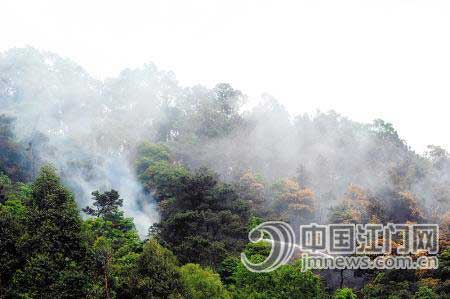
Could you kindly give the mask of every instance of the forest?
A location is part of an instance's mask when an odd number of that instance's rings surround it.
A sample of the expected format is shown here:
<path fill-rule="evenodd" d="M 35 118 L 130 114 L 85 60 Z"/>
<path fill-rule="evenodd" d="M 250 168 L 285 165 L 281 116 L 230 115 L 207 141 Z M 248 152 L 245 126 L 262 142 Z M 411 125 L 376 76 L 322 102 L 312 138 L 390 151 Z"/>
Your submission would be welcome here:
<path fill-rule="evenodd" d="M 16 48 L 0 54 L 0 298 L 343 298 L 431 299 L 450 298 L 450 154 L 440 145 L 430 145 L 425 153 L 416 153 L 390 123 L 378 118 L 369 124 L 353 121 L 333 111 L 293 115 L 272 96 L 264 94 L 258 104 L 250 106 L 245 93 L 224 82 L 210 88 L 203 86 L 181 86 L 172 72 L 162 71 L 152 64 L 133 69 L 125 69 L 115 78 L 96 80 L 72 60 L 32 48 Z M 440 226 L 438 270 L 302 270 L 299 258 L 269 273 L 254 273 L 246 269 L 239 258 L 242 251 L 254 262 L 263 261 L 270 252 L 271 245 L 265 242 L 251 243 L 248 238 L 249 231 L 260 223 L 275 220 L 285 221 L 295 225 L 314 223 L 434 223 Z"/>

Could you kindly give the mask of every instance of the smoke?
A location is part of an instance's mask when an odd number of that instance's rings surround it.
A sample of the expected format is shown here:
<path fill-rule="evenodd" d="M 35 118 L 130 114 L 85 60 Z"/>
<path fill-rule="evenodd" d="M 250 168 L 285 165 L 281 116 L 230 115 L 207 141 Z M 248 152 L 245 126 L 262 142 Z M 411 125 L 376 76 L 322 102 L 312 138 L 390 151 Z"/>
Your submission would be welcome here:
<path fill-rule="evenodd" d="M 247 171 L 262 175 L 269 184 L 281 178 L 295 177 L 301 186 L 313 189 L 322 208 L 334 206 L 344 195 L 349 185 L 357 185 L 375 194 L 380 194 L 389 189 L 405 189 L 414 193 L 425 207 L 444 207 L 442 213 L 448 211 L 450 168 L 447 157 L 442 158 L 448 163 L 438 169 L 436 159 L 417 155 L 399 137 L 391 125 L 380 121 L 369 124 L 354 122 L 333 112 L 293 116 L 270 95 L 264 95 L 260 104 L 243 112 L 241 104 L 246 101 L 244 95 L 225 84 L 212 89 L 199 86 L 184 88 L 179 85 L 173 73 L 160 71 L 152 63 L 135 70 L 125 69 L 118 77 L 102 81 L 94 79 L 79 66 L 54 54 L 28 48 L 11 50 L 0 56 L 0 113 L 16 116 L 16 131 L 18 138 L 29 145 L 29 152 L 36 167 L 48 161 L 57 166 L 66 182 L 74 191 L 81 206 L 89 205 L 91 191 L 115 188 L 124 199 L 125 214 L 134 218 L 140 233 L 144 235 L 150 225 L 158 220 L 154 202 L 143 190 L 136 177 L 133 166 L 134 152 L 138 144 L 145 140 L 166 142 L 172 150 L 176 158 L 192 168 L 207 166 L 219 173 L 223 180 L 231 182 Z"/>
<path fill-rule="evenodd" d="M 114 188 L 119 191 L 124 200 L 124 207 L 127 215 L 133 217 L 140 233 L 145 234 L 149 226 L 158 219 L 154 204 L 148 194 L 144 194 L 141 185 L 137 180 L 133 168 L 133 151 L 138 143 L 145 139 L 151 138 L 151 128 L 159 116 L 160 106 L 176 94 L 179 88 L 172 74 L 158 71 L 152 64 L 136 70 L 124 70 L 117 78 L 101 81 L 94 79 L 75 63 L 51 53 L 38 51 L 32 48 L 13 49 L 0 56 L 0 93 L 1 113 L 16 117 L 15 127 L 17 138 L 28 145 L 29 152 L 36 168 L 43 163 L 50 162 L 60 170 L 63 178 L 75 193 L 81 207 L 90 203 L 92 191 Z"/>
<path fill-rule="evenodd" d="M 392 190 L 412 192 L 422 208 L 430 215 L 436 212 L 443 214 L 449 210 L 450 180 L 450 170 L 448 157 L 441 153 L 442 159 L 448 162 L 440 169 L 436 169 L 429 158 L 419 155 L 409 148 L 406 142 L 399 137 L 391 124 L 378 120 L 370 124 L 364 124 L 352 121 L 332 111 L 325 113 L 319 111 L 313 115 L 301 115 L 294 117 L 270 95 L 264 95 L 261 102 L 252 109 L 243 113 L 245 125 L 224 136 L 217 138 L 207 138 L 196 144 L 195 149 L 174 142 L 171 146 L 176 155 L 182 158 L 183 162 L 194 168 L 205 165 L 219 173 L 224 180 L 235 181 L 245 172 L 251 172 L 264 178 L 266 187 L 283 178 L 293 178 L 303 187 L 312 189 L 321 208 L 321 214 L 326 214 L 328 208 L 337 204 L 346 196 L 349 186 L 355 185 L 388 202 L 393 199 L 389 197 Z"/>

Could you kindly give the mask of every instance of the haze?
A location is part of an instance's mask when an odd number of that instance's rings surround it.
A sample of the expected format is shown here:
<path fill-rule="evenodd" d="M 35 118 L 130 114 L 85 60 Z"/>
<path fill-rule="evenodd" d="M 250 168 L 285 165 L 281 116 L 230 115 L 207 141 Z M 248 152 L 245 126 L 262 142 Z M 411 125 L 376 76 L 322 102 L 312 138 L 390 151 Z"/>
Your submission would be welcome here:
<path fill-rule="evenodd" d="M 202 84 L 211 87 L 220 82 L 228 82 L 248 95 L 252 104 L 265 92 L 270 93 L 294 113 L 334 110 L 355 120 L 368 122 L 378 117 L 393 123 L 402 137 L 418 152 L 423 152 L 428 144 L 442 145 L 449 150 L 450 144 L 448 108 L 450 69 L 450 16 L 450 3 L 446 1 L 206 1 L 79 1 L 69 3 L 61 1 L 6 1 L 0 3 L 0 51 L 29 45 L 42 50 L 51 51 L 73 60 L 99 79 L 116 76 L 124 68 L 133 68 L 152 61 L 161 69 L 174 71 L 182 85 Z"/>

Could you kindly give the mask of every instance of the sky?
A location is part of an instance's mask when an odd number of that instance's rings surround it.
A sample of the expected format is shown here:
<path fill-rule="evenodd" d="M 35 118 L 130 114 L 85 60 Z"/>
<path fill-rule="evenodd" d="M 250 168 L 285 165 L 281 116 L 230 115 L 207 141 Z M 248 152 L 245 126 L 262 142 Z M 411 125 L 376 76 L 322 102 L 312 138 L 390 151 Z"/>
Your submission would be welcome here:
<path fill-rule="evenodd" d="M 378 117 L 393 123 L 401 136 L 419 153 L 423 153 L 428 144 L 441 145 L 450 150 L 450 83 L 450 1 L 376 0 L 345 1 L 325 0 L 270 1 L 266 0 L 245 1 L 225 0 L 98 1 L 0 0 L 0 52 L 15 47 L 32 46 L 42 50 L 51 51 L 76 62 L 98 79 L 116 76 L 122 69 L 138 67 L 152 61 L 161 69 L 174 71 L 181 84 L 186 86 L 201 84 L 211 87 L 220 82 L 228 82 L 248 95 L 250 103 L 256 102 L 264 92 L 275 97 L 294 114 L 333 110 L 356 121 L 369 122 Z"/>

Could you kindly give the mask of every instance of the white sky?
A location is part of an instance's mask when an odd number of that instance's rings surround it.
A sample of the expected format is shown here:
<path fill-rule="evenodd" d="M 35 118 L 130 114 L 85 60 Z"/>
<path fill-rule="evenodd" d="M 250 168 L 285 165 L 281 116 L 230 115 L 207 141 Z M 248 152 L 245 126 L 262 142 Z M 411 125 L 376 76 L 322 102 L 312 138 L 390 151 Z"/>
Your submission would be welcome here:
<path fill-rule="evenodd" d="M 375 118 L 382 118 L 393 123 L 403 137 L 419 152 L 423 152 L 427 144 L 438 144 L 450 149 L 450 103 L 450 1 L 377 0 L 342 1 L 332 0 L 286 1 L 246 0 L 164 1 L 36 1 L 0 0 L 0 51 L 27 45 L 57 53 L 80 64 L 97 78 L 115 76 L 125 67 L 137 67 L 152 60 L 162 69 L 173 70 L 183 85 L 202 84 L 212 86 L 219 82 L 228 82 L 254 99 L 265 91 L 273 95 L 294 113 L 313 112 L 317 109 L 326 111 L 332 109 L 355 120 L 368 122 Z"/>

